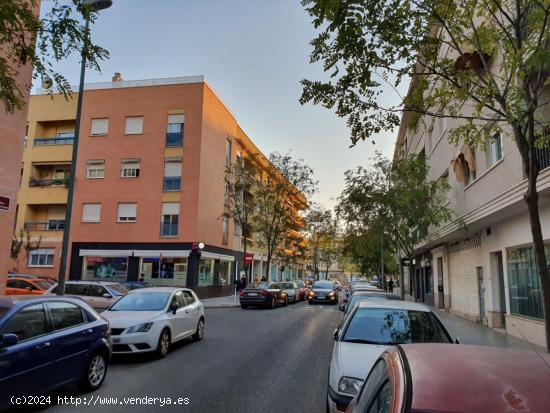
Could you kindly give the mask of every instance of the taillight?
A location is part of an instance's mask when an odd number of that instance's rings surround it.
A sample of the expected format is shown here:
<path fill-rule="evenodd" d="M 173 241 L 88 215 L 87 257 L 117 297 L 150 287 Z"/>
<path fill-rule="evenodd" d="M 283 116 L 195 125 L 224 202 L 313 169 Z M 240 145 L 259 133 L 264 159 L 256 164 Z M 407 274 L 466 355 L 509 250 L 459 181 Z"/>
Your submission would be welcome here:
<path fill-rule="evenodd" d="M 271 296 L 271 293 L 270 292 L 266 290 L 262 290 L 260 293 L 260 295 L 265 296 Z"/>
<path fill-rule="evenodd" d="M 245 296 L 245 292 L 243 289 L 240 293 L 240 296 Z"/>

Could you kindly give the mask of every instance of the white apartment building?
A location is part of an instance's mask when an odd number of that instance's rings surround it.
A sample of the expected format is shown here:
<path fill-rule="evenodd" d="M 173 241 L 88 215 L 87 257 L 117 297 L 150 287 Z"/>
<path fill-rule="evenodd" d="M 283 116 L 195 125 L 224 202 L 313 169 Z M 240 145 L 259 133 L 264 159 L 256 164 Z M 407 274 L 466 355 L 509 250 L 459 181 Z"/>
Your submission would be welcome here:
<path fill-rule="evenodd" d="M 405 288 L 408 298 L 428 303 L 470 320 L 483 323 L 493 328 L 505 329 L 508 334 L 526 339 L 541 346 L 545 345 L 541 288 L 536 270 L 527 208 L 523 198 L 527 185 L 522 171 L 520 154 L 512 138 L 504 134 L 495 134 L 486 145 L 486 150 L 448 143 L 448 132 L 460 122 L 454 119 L 425 119 L 414 132 L 410 127 L 410 114 L 404 114 L 399 130 L 394 158 L 424 152 L 430 168 L 428 180 L 447 179 L 451 189 L 448 193 L 448 207 L 454 211 L 453 219 L 438 228 L 428 228 L 428 235 L 417 247 L 417 256 L 411 268 L 405 267 Z M 538 182 L 540 197 L 540 216 L 544 240 L 548 240 L 547 255 L 550 266 L 550 149 L 543 149 L 537 154 L 541 171 Z"/>

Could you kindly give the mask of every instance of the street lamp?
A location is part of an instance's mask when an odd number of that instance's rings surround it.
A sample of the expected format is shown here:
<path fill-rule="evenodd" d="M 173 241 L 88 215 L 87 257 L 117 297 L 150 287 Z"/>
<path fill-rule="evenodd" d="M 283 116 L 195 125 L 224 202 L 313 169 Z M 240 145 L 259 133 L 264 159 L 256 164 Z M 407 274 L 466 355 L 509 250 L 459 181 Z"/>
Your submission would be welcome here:
<path fill-rule="evenodd" d="M 69 242 L 72 212 L 72 208 L 76 170 L 80 125 L 82 106 L 87 52 L 85 44 L 81 51 L 81 65 L 79 86 L 77 102 L 76 122 L 72 153 L 71 170 L 69 182 L 66 212 L 60 262 L 60 268 L 58 278 L 57 295 L 63 295 L 65 290 L 65 277 Z M 89 29 L 89 13 L 109 8 L 113 4 L 112 0 L 82 0 L 82 5 L 86 12 L 83 13 L 85 20 L 85 29 L 87 33 Z"/>

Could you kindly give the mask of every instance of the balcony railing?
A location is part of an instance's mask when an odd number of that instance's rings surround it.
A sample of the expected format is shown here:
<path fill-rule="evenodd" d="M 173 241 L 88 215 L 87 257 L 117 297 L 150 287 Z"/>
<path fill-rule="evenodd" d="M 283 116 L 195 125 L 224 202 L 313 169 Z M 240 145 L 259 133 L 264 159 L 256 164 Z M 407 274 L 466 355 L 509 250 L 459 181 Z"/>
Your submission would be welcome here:
<path fill-rule="evenodd" d="M 160 230 L 160 235 L 163 236 L 177 236 L 178 234 L 178 223 L 161 223 Z"/>
<path fill-rule="evenodd" d="M 548 147 L 539 149 L 535 149 L 536 153 L 536 157 L 540 172 L 541 171 L 549 167 L 550 167 L 550 146 Z"/>
<path fill-rule="evenodd" d="M 38 146 L 59 145 L 72 145 L 74 142 L 74 136 L 66 136 L 68 137 L 46 138 L 35 138 L 34 141 L 34 146 Z"/>
<path fill-rule="evenodd" d="M 29 186 L 34 187 L 43 187 L 60 186 L 67 187 L 69 182 L 69 178 L 57 179 L 46 179 L 30 178 L 29 185 Z"/>
<path fill-rule="evenodd" d="M 64 230 L 65 224 L 65 220 L 50 220 L 47 222 L 24 222 L 24 230 L 37 231 L 49 231 Z"/>
<path fill-rule="evenodd" d="M 179 131 L 181 132 L 167 132 L 166 135 L 166 147 L 178 147 L 183 146 L 183 131 Z"/>
<path fill-rule="evenodd" d="M 163 186 L 163 191 L 167 192 L 174 191 L 180 191 L 181 185 L 181 177 L 164 177 Z"/>

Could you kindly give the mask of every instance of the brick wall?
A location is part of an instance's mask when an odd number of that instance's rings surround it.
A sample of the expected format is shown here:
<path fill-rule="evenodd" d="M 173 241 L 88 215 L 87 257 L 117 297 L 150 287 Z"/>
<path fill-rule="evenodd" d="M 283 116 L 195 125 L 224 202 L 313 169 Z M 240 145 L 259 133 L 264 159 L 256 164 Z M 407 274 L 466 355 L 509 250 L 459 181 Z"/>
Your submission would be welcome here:
<path fill-rule="evenodd" d="M 449 253 L 449 275 L 450 285 L 451 307 L 450 311 L 455 314 L 473 320 L 479 320 L 479 305 L 477 279 L 476 267 L 482 266 L 482 247 L 477 247 Z"/>

